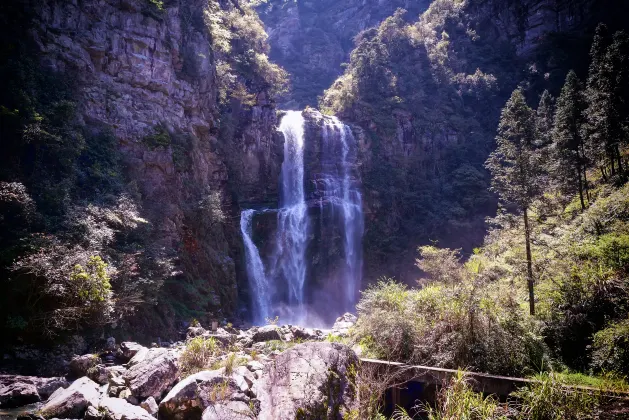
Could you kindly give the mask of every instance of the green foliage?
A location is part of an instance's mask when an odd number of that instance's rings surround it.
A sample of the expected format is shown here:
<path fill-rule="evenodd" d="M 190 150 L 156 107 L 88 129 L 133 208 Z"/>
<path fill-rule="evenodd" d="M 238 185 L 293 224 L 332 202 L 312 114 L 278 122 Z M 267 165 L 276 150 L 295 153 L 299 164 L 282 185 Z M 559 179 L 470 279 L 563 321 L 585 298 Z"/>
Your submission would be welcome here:
<path fill-rule="evenodd" d="M 143 138 L 143 142 L 152 150 L 153 150 L 159 147 L 168 148 L 171 144 L 171 137 L 169 133 L 165 127 L 161 125 L 157 125 L 154 129 L 154 133 L 146 136 Z"/>
<path fill-rule="evenodd" d="M 110 278 L 107 273 L 107 265 L 100 256 L 91 256 L 88 260 L 85 268 L 79 264 L 74 266 L 73 271 L 70 275 L 70 282 L 75 283 L 79 297 L 86 302 L 102 302 L 109 298 L 111 290 Z"/>
<path fill-rule="evenodd" d="M 439 391 L 436 407 L 425 406 L 428 420 L 452 420 L 459 419 L 482 420 L 507 419 L 507 417 L 500 408 L 497 400 L 492 396 L 485 397 L 483 394 L 474 392 L 468 383 L 469 379 L 462 370 L 457 373 L 444 388 Z"/>
<path fill-rule="evenodd" d="M 195 337 L 187 343 L 185 348 L 181 355 L 178 363 L 183 375 L 184 376 L 188 376 L 208 368 L 219 351 L 219 346 L 216 340 L 212 338 Z"/>
<path fill-rule="evenodd" d="M 598 399 L 594 393 L 567 388 L 554 372 L 540 374 L 536 377 L 537 381 L 526 387 L 519 390 L 513 394 L 520 401 L 519 418 L 535 420 L 544 420 L 577 419 L 592 418 L 598 403 Z"/>
<path fill-rule="evenodd" d="M 611 324 L 605 328 L 597 332 L 593 338 L 593 347 L 592 364 L 595 369 L 599 371 L 610 371 L 619 373 L 625 375 L 629 375 L 629 319 L 625 319 Z"/>
<path fill-rule="evenodd" d="M 544 349 L 535 327 L 513 300 L 507 288 L 483 285 L 481 275 L 466 272 L 465 278 L 459 283 L 449 281 L 433 283 L 420 289 L 410 289 L 389 279 L 384 279 L 365 290 L 357 307 L 359 320 L 352 334 L 370 356 L 409 363 L 450 368 L 467 368 L 501 374 L 518 374 L 542 364 Z M 463 265 L 456 269 L 464 272 Z"/>

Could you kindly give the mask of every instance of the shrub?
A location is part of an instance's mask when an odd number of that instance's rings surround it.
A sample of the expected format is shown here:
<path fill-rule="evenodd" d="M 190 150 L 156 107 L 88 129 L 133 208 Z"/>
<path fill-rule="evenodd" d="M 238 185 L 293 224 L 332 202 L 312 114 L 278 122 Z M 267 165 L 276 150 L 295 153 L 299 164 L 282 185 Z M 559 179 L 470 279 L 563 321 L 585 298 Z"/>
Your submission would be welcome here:
<path fill-rule="evenodd" d="M 606 328 L 597 332 L 594 336 L 593 345 L 592 365 L 595 370 L 600 371 L 614 371 L 625 375 L 629 375 L 629 318 L 618 322 L 613 323 Z"/>
<path fill-rule="evenodd" d="M 469 385 L 468 380 L 464 372 L 458 371 L 446 386 L 439 391 L 435 408 L 427 406 L 424 407 L 429 420 L 454 420 L 458 419 L 481 420 L 503 419 L 507 418 L 500 408 L 497 400 L 492 396 L 485 397 L 483 394 L 474 392 Z"/>
<path fill-rule="evenodd" d="M 545 420 L 576 419 L 591 418 L 598 403 L 597 396 L 593 394 L 566 387 L 554 372 L 538 374 L 536 382 L 519 390 L 513 394 L 520 401 L 519 418 L 534 420 Z"/>
<path fill-rule="evenodd" d="M 541 367 L 545 351 L 535 323 L 531 321 L 523 310 L 510 297 L 508 289 L 478 285 L 472 279 L 456 285 L 432 284 L 421 289 L 411 289 L 390 279 L 386 279 L 365 290 L 357 307 L 359 318 L 353 333 L 353 339 L 358 342 L 373 356 L 397 361 L 450 368 L 465 368 L 499 374 L 521 374 L 528 369 Z"/>
<path fill-rule="evenodd" d="M 180 356 L 179 363 L 183 376 L 188 376 L 208 368 L 213 358 L 217 355 L 219 348 L 217 341 L 212 337 L 207 339 L 202 337 L 196 337 L 187 343 L 186 347 Z"/>

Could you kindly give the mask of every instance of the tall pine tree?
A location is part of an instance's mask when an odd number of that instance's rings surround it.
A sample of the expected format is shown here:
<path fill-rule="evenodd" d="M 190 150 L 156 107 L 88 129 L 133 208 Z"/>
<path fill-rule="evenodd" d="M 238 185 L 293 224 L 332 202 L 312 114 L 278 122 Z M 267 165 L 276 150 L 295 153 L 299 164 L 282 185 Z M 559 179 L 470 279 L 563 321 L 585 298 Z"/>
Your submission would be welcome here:
<path fill-rule="evenodd" d="M 516 89 L 502 111 L 496 139 L 498 148 L 487 159 L 486 166 L 492 174 L 492 190 L 498 193 L 502 203 L 515 206 L 522 215 L 524 223 L 527 266 L 527 279 L 529 294 L 530 315 L 535 315 L 534 286 L 531 247 L 531 231 L 528 217 L 528 213 L 533 201 L 541 195 L 543 173 L 536 143 L 536 114 L 527 104 L 521 91 Z"/>
<path fill-rule="evenodd" d="M 586 151 L 582 133 L 582 128 L 584 121 L 583 113 L 585 106 L 581 84 L 575 72 L 570 70 L 558 99 L 552 132 L 553 144 L 553 156 L 551 170 L 553 177 L 562 191 L 569 194 L 578 193 L 582 210 L 586 209 L 587 191 L 587 177 L 586 173 L 587 165 Z"/>
<path fill-rule="evenodd" d="M 590 52 L 590 56 L 591 60 L 587 82 L 586 95 L 588 105 L 585 113 L 586 123 L 583 134 L 587 141 L 589 153 L 600 166 L 603 177 L 607 179 L 607 164 L 609 160 L 610 153 L 607 141 L 609 137 L 607 132 L 608 130 L 606 117 L 605 105 L 607 101 L 607 96 L 605 92 L 605 84 L 603 66 L 609 45 L 611 44 L 611 39 L 607 26 L 601 23 L 597 27 Z M 615 166 L 612 161 L 611 168 L 612 176 L 615 172 Z"/>
<path fill-rule="evenodd" d="M 629 142 L 629 96 L 629 50 L 629 38 L 623 30 L 614 34 L 613 41 L 607 51 L 603 65 L 603 79 L 606 84 L 607 108 L 608 144 L 612 154 L 610 158 L 616 161 L 619 173 L 623 174 L 623 167 L 621 151 Z"/>

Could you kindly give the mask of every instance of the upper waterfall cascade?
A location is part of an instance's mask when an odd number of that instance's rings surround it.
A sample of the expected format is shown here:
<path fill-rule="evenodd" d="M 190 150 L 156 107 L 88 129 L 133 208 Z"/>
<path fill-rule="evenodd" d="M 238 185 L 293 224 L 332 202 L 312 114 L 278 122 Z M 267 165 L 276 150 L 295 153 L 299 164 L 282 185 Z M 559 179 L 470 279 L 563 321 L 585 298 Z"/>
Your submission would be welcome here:
<path fill-rule="evenodd" d="M 281 170 L 279 207 L 277 211 L 277 225 L 274 237 L 267 237 L 268 243 L 264 249 L 259 249 L 254 242 L 254 216 L 269 211 L 243 210 L 241 216 L 241 230 L 245 247 L 248 282 L 250 287 L 254 323 L 263 323 L 267 318 L 279 315 L 283 322 L 303 324 L 354 310 L 362 277 L 362 239 L 364 227 L 360 181 L 357 169 L 357 143 L 350 128 L 335 117 L 320 116 L 320 135 L 305 134 L 306 121 L 301 111 L 288 111 L 281 120 L 279 130 L 284 136 L 284 158 Z M 318 238 L 321 250 L 339 250 L 326 255 L 325 270 L 314 273 L 311 267 L 315 259 L 312 255 L 315 222 L 322 228 Z M 318 150 L 315 162 L 304 162 L 306 149 L 309 145 Z M 314 191 L 307 190 L 306 185 L 314 185 Z M 306 144 L 306 139 L 320 144 Z"/>

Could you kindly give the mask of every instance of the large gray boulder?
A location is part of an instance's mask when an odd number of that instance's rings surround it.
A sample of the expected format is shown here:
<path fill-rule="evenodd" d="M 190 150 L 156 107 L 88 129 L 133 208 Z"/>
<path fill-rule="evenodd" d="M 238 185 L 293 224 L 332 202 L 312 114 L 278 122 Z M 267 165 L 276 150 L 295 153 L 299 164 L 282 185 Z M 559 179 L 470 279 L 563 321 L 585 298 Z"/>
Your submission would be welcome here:
<path fill-rule="evenodd" d="M 140 350 L 145 349 L 148 351 L 145 347 L 135 342 L 131 342 L 127 341 L 120 344 L 120 356 L 128 360 L 134 357 Z"/>
<path fill-rule="evenodd" d="M 342 419 L 344 415 L 355 407 L 355 387 L 353 375 L 358 365 L 358 357 L 349 347 L 336 343 L 318 342 L 299 344 L 277 356 L 273 363 L 267 364 L 259 381 L 254 384 L 253 390 L 260 401 L 259 420 L 294 420 L 299 412 L 300 418 L 317 419 Z"/>
<path fill-rule="evenodd" d="M 99 405 L 99 412 L 102 413 L 103 419 L 108 420 L 154 420 L 153 416 L 143 408 L 139 406 L 133 405 L 123 399 L 106 397 L 102 399 Z"/>
<path fill-rule="evenodd" d="M 177 360 L 179 356 L 174 351 L 162 348 L 154 348 L 149 350 L 143 358 L 135 363 L 124 373 L 123 377 L 127 386 L 135 397 L 142 399 L 150 397 L 158 398 L 176 381 L 178 374 Z M 136 357 L 141 356 L 139 351 L 131 361 L 130 365 Z"/>
<path fill-rule="evenodd" d="M 95 354 L 87 354 L 73 357 L 69 364 L 69 368 L 71 376 L 75 378 L 79 378 L 88 375 L 88 371 L 92 368 L 99 364 L 101 360 L 99 356 Z"/>
<path fill-rule="evenodd" d="M 223 400 L 228 401 L 236 394 L 242 392 L 237 382 L 231 377 L 224 376 L 224 369 L 209 371 L 203 371 L 188 377 L 177 384 L 166 396 L 161 402 L 159 406 L 159 416 L 160 420 L 172 420 L 199 419 L 203 414 L 205 409 Z"/>
<path fill-rule="evenodd" d="M 40 414 L 46 418 L 82 418 L 88 406 L 94 406 L 98 405 L 99 395 L 98 385 L 87 377 L 83 377 L 73 382 L 67 389 L 60 388 L 52 394 L 48 400 L 40 410 Z"/>
<path fill-rule="evenodd" d="M 275 340 L 281 340 L 280 330 L 277 325 L 268 325 L 266 326 L 260 327 L 253 333 L 252 338 L 253 342 L 259 342 Z"/>
<path fill-rule="evenodd" d="M 70 384 L 62 377 L 45 378 L 28 376 L 12 375 L 0 375 L 0 408 L 12 408 L 39 402 L 46 399 L 55 391 L 59 388 L 66 388 Z"/>

